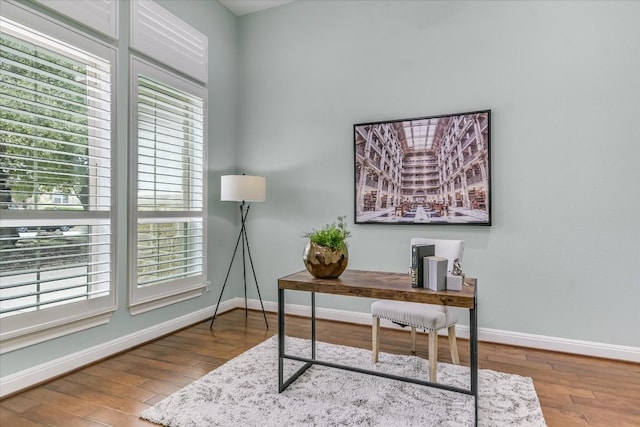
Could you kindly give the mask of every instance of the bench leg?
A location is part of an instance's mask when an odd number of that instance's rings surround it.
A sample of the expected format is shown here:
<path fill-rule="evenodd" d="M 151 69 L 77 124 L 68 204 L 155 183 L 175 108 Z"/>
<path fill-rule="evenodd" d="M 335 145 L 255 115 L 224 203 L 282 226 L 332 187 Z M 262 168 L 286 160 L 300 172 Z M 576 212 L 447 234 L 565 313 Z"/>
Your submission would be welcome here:
<path fill-rule="evenodd" d="M 430 330 L 429 333 L 429 381 L 433 382 L 437 382 L 437 363 L 438 341 L 438 335 L 436 330 Z"/>
<path fill-rule="evenodd" d="M 449 343 L 451 352 L 452 360 L 454 364 L 460 364 L 457 346 L 455 327 L 455 325 L 451 325 L 448 329 L 448 331 Z"/>
<path fill-rule="evenodd" d="M 374 363 L 378 362 L 379 345 L 380 341 L 379 335 L 380 323 L 380 317 L 372 317 L 372 360 Z"/>
<path fill-rule="evenodd" d="M 416 353 L 416 329 L 415 327 L 411 327 L 411 353 L 414 354 Z"/>

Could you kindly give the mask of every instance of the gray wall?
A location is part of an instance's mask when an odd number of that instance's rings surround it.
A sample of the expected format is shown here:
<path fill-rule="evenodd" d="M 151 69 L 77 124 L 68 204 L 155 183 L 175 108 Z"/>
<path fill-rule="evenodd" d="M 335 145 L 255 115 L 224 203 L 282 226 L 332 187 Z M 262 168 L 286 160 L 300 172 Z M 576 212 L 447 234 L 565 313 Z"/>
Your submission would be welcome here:
<path fill-rule="evenodd" d="M 230 257 L 229 247 L 235 244 L 237 229 L 237 207 L 219 202 L 219 175 L 235 172 L 236 154 L 238 68 L 237 18 L 217 2 L 207 2 L 196 0 L 159 0 L 161 5 L 209 37 L 209 154 L 207 175 L 209 179 L 208 266 L 213 289 L 201 297 L 135 316 L 130 315 L 127 304 L 127 253 L 128 249 L 126 222 L 127 215 L 126 208 L 128 178 L 126 169 L 117 169 L 115 198 L 117 203 L 116 255 L 118 309 L 114 314 L 109 324 L 80 332 L 2 355 L 0 366 L 0 376 L 5 376 L 126 335 L 145 329 L 206 307 L 213 307 L 217 299 Z M 121 13 L 118 76 L 119 84 L 117 113 L 118 117 L 116 156 L 118 165 L 127 165 L 128 129 L 128 60 L 129 2 L 121 1 Z M 225 292 L 225 299 L 240 295 L 240 288 L 229 287 Z"/>
<path fill-rule="evenodd" d="M 640 337 L 635 330 L 640 323 L 640 281 L 635 269 L 640 259 L 640 192 L 638 188 L 640 149 L 639 105 L 640 95 L 640 2 L 336 1 L 302 1 L 240 18 L 240 117 L 238 161 L 241 169 L 268 176 L 268 202 L 256 204 L 249 230 L 265 299 L 276 301 L 276 278 L 304 268 L 301 261 L 302 233 L 347 213 L 353 223 L 353 123 L 492 108 L 492 163 L 493 227 L 351 225 L 350 268 L 406 272 L 409 238 L 416 235 L 466 240 L 464 271 L 479 278 L 479 319 L 480 327 L 639 347 Z M 367 312 L 369 302 L 346 298 L 322 298 L 320 306 Z M 308 303 L 302 295 L 292 297 L 289 302 Z"/>

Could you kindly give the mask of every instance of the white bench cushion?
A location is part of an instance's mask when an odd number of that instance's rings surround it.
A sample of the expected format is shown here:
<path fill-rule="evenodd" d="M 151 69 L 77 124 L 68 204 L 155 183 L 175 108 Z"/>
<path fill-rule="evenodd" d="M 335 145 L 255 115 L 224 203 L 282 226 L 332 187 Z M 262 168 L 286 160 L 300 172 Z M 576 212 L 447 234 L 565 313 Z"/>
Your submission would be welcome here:
<path fill-rule="evenodd" d="M 423 328 L 429 330 L 437 330 L 448 327 L 456 323 L 458 319 L 455 313 L 450 310 L 447 315 L 440 307 L 426 304 L 400 301 L 386 300 L 379 300 L 371 304 L 371 313 L 373 317 L 377 317 L 418 328 Z"/>

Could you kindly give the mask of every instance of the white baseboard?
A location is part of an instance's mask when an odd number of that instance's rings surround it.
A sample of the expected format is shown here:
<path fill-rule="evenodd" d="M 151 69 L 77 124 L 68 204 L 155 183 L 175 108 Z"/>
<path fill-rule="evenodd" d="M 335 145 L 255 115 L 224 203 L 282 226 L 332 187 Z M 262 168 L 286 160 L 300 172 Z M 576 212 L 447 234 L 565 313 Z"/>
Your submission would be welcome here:
<path fill-rule="evenodd" d="M 0 377 L 0 399 L 7 396 L 126 350 L 206 319 L 211 316 L 213 307 L 203 309 L 157 325 L 39 365 L 4 377 Z M 479 328 L 478 334 L 479 340 L 483 341 L 598 357 L 621 360 L 640 363 L 640 348 L 546 336 L 483 328 Z M 316 311 L 316 318 L 358 324 L 371 324 L 371 317 L 369 313 L 347 311 L 319 307 Z M 287 314 L 310 317 L 310 306 L 287 304 L 284 310 Z M 244 298 L 234 298 L 221 303 L 218 313 L 222 313 L 238 307 L 244 307 Z M 469 338 L 469 328 L 460 324 L 457 328 L 457 335 L 462 338 Z M 264 310 L 277 313 L 277 302 L 264 301 Z M 261 311 L 260 301 L 256 300 L 248 300 L 248 308 Z M 383 323 L 384 327 L 403 329 L 389 322 Z"/>
<path fill-rule="evenodd" d="M 625 346 L 532 334 L 485 328 L 478 328 L 478 339 L 482 341 L 561 352 L 640 363 L 640 347 Z M 359 324 L 371 324 L 371 315 L 367 313 L 322 308 L 318 307 L 316 311 L 316 318 Z M 284 311 L 288 314 L 310 317 L 311 313 L 309 306 L 287 304 Z M 456 330 L 457 336 L 469 339 L 469 328 L 465 325 L 457 325 Z M 277 312 L 277 303 L 265 302 L 265 310 Z M 404 329 L 383 319 L 381 326 L 397 329 Z M 249 301 L 249 308 L 260 309 L 259 301 Z M 446 335 L 446 330 L 442 330 L 439 334 Z"/>

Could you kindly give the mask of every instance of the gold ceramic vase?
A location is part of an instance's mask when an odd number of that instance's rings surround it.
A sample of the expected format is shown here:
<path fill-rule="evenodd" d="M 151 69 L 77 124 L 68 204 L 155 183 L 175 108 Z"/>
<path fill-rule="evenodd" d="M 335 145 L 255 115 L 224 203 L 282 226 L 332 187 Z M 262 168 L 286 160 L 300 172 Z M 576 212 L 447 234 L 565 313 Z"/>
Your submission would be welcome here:
<path fill-rule="evenodd" d="M 333 250 L 327 247 L 321 246 L 309 241 L 305 247 L 303 254 L 303 260 L 306 268 L 310 274 L 317 278 L 325 278 L 329 279 L 339 277 L 346 268 L 348 263 L 348 251 L 346 245 L 337 250 Z"/>

